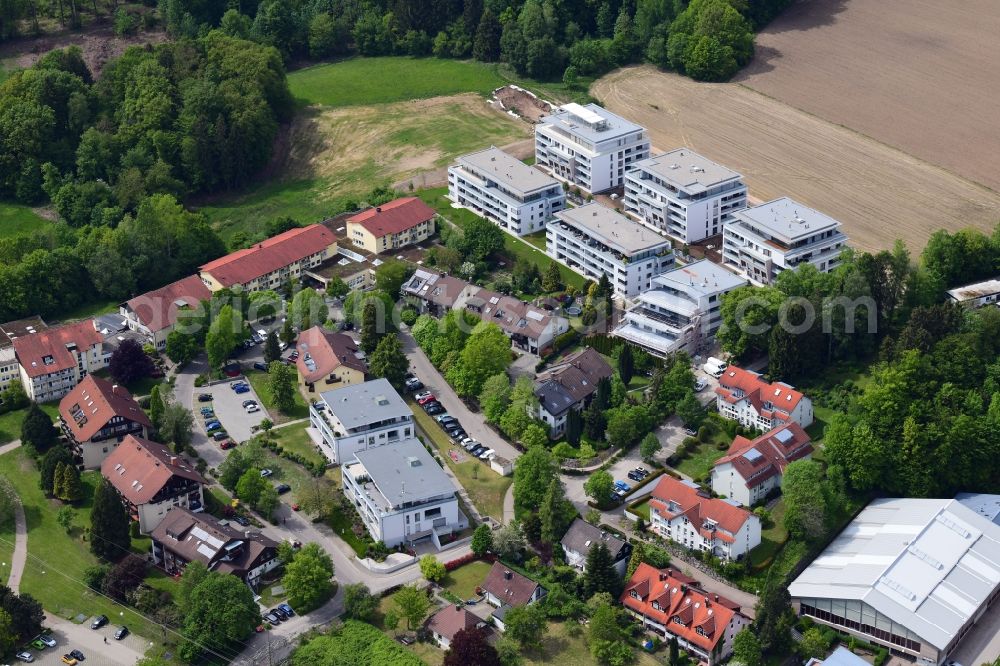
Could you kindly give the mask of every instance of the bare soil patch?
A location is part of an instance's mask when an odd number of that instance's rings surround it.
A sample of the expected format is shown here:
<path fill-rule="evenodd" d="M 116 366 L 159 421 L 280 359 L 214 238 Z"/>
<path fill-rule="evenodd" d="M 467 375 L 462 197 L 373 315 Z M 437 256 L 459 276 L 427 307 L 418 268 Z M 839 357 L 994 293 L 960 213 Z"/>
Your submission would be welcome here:
<path fill-rule="evenodd" d="M 67 31 L 35 38 L 23 38 L 4 43 L 0 47 L 0 58 L 7 69 L 21 69 L 31 67 L 43 56 L 51 50 L 77 46 L 81 48 L 86 63 L 96 78 L 108 61 L 119 56 L 130 46 L 163 43 L 167 38 L 164 31 L 143 32 L 131 37 L 120 37 L 115 35 L 109 21 L 102 19 L 101 23 L 96 23 L 80 31 L 71 32 Z"/>
<path fill-rule="evenodd" d="M 932 232 L 942 227 L 951 230 L 972 226 L 989 232 L 1000 218 L 1000 194 L 898 150 L 736 84 L 702 84 L 646 66 L 619 70 L 595 82 L 590 92 L 613 111 L 648 128 L 654 145 L 663 150 L 686 146 L 744 174 L 753 197 L 766 200 L 786 195 L 842 221 L 853 246 L 867 250 L 890 248 L 896 238 L 903 238 L 911 249 L 919 252 Z"/>
<path fill-rule="evenodd" d="M 1000 114 L 996 111 L 1000 69 L 1000 4 L 994 0 L 967 0 L 944 3 L 926 0 L 799 0 L 757 36 L 757 57 L 736 79 L 760 92 L 829 121 L 846 126 L 996 190 L 1000 190 Z"/>
<path fill-rule="evenodd" d="M 497 101 L 503 111 L 512 111 L 525 120 L 533 124 L 537 123 L 542 117 L 550 114 L 553 108 L 552 104 L 517 86 L 507 85 L 494 92 L 493 100 Z"/>

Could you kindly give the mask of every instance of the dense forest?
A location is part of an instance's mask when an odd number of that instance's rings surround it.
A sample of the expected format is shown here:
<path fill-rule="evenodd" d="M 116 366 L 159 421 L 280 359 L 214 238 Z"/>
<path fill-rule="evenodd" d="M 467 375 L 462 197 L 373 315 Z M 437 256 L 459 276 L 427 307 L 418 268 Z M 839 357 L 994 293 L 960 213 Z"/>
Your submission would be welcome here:
<path fill-rule="evenodd" d="M 33 314 L 52 317 L 96 298 L 118 300 L 190 274 L 198 265 L 225 252 L 225 247 L 202 216 L 186 211 L 178 201 L 191 194 L 235 187 L 245 182 L 268 161 L 278 126 L 292 111 L 282 60 L 274 49 L 214 32 L 196 39 L 183 39 L 149 48 L 133 48 L 106 66 L 100 78 L 94 81 L 77 48 L 50 52 L 31 68 L 15 73 L 0 86 L 0 197 L 32 204 L 49 198 L 65 223 L 0 240 L 0 321 Z"/>

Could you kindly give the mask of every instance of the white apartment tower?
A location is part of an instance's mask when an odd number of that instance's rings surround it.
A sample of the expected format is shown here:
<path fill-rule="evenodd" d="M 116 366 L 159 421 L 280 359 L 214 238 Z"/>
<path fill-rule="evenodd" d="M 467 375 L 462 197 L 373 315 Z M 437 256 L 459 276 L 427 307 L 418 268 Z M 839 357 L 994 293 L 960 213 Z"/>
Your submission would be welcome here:
<path fill-rule="evenodd" d="M 320 450 L 334 464 L 343 464 L 352 459 L 357 452 L 400 442 L 416 435 L 412 411 L 386 379 L 379 378 L 369 381 L 323 392 L 318 400 L 310 406 L 310 425 L 318 431 L 321 437 Z"/>
<path fill-rule="evenodd" d="M 621 186 L 624 182 L 626 173 L 633 164 L 649 156 L 650 144 L 646 130 L 595 104 L 582 105 L 571 103 L 557 108 L 552 114 L 541 119 L 535 129 L 535 149 L 536 165 L 547 170 L 555 177 L 590 193 L 598 193 Z"/>
<path fill-rule="evenodd" d="M 586 278 L 596 281 L 606 274 L 613 285 L 616 296 L 631 298 L 648 289 L 652 278 L 674 263 L 669 241 L 616 211 L 596 203 L 582 206 L 561 211 L 547 227 L 546 250 L 548 255 Z"/>
<path fill-rule="evenodd" d="M 448 170 L 449 198 L 455 203 L 470 209 L 495 223 L 510 234 L 518 236 L 543 230 L 554 213 L 563 209 L 566 195 L 558 181 L 539 170 L 526 164 L 495 147 L 460 157 Z"/>
<path fill-rule="evenodd" d="M 640 346 L 660 357 L 681 350 L 695 354 L 710 344 L 721 325 L 721 301 L 724 294 L 747 284 L 746 280 L 707 260 L 701 260 L 653 277 L 650 289 L 640 294 L 632 307 L 625 312 L 622 321 L 613 334 Z"/>
<path fill-rule="evenodd" d="M 784 197 L 739 212 L 731 223 L 726 224 L 723 237 L 723 262 L 758 285 L 772 284 L 779 272 L 809 262 L 821 272 L 830 272 L 838 265 L 841 253 L 847 245 L 848 238 L 840 229 L 842 223 L 803 205 Z"/>
<path fill-rule="evenodd" d="M 734 213 L 747 206 L 747 189 L 740 174 L 714 162 L 685 147 L 640 161 L 626 174 L 624 200 L 626 211 L 644 224 L 683 244 L 693 243 L 723 232 L 723 224 L 732 220 Z"/>

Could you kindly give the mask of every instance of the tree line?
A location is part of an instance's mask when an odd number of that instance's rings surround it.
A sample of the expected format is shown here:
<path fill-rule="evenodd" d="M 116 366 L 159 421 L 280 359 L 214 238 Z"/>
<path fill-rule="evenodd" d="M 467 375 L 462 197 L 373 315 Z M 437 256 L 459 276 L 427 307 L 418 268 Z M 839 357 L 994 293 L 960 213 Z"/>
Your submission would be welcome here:
<path fill-rule="evenodd" d="M 220 27 L 226 34 L 251 39 L 277 48 L 287 60 L 307 57 L 316 59 L 355 53 L 366 56 L 401 55 L 465 58 L 507 63 L 520 75 L 548 81 L 562 77 L 570 84 L 579 76 L 596 77 L 618 66 L 644 61 L 702 80 L 725 80 L 752 58 L 754 33 L 787 6 L 790 0 L 523 0 L 470 0 L 446 2 L 435 0 L 381 0 L 365 3 L 335 3 L 329 0 L 243 2 L 238 10 L 222 0 L 160 0 L 159 8 L 170 34 L 192 36 L 210 27 Z"/>

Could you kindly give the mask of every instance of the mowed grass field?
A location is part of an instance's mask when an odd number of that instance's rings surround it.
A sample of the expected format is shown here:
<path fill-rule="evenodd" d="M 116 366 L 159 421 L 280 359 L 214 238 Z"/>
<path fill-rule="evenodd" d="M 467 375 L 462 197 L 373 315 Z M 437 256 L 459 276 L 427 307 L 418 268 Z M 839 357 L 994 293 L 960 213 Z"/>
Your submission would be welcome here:
<path fill-rule="evenodd" d="M 354 58 L 340 62 L 318 65 L 290 73 L 288 79 L 291 92 L 300 105 L 316 104 L 334 108 L 345 106 L 380 104 L 473 92 L 485 95 L 506 82 L 496 71 L 496 66 L 470 61 L 461 61 L 431 58 L 392 57 Z"/>
<path fill-rule="evenodd" d="M 942 227 L 951 230 L 972 226 L 990 233 L 1000 217 L 1000 194 L 851 130 L 734 83 L 712 84 L 700 83 L 647 66 L 620 69 L 596 81 L 590 92 L 611 110 L 649 129 L 655 153 L 685 146 L 744 175 L 751 197 L 762 202 L 786 195 L 841 222 L 852 246 L 864 250 L 891 249 L 896 238 L 904 239 L 913 253 L 921 250 L 932 232 Z M 938 115 L 935 131 L 950 132 Z"/>
<path fill-rule="evenodd" d="M 445 181 L 445 168 L 456 156 L 492 145 L 504 146 L 530 137 L 530 126 L 490 107 L 483 96 L 504 81 L 489 67 L 470 62 L 401 58 L 356 59 L 304 69 L 289 76 L 291 89 L 302 104 L 282 141 L 283 152 L 275 157 L 274 178 L 258 187 L 205 205 L 201 208 L 227 242 L 238 232 L 261 233 L 272 219 L 287 215 L 303 223 L 316 222 L 354 207 L 374 188 L 400 182 L 420 173 L 431 173 L 430 179 Z"/>
<path fill-rule="evenodd" d="M 34 212 L 31 207 L 7 202 L 0 202 L 0 239 L 31 231 L 50 222 Z M 0 82 L 5 78 L 0 71 Z"/>

